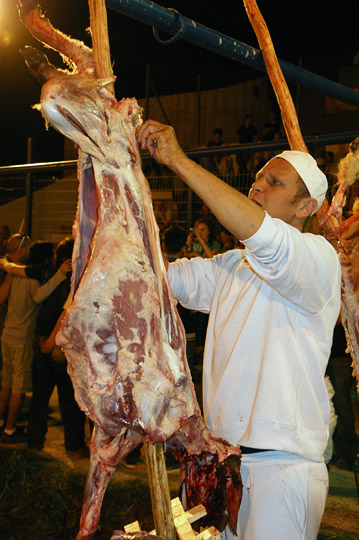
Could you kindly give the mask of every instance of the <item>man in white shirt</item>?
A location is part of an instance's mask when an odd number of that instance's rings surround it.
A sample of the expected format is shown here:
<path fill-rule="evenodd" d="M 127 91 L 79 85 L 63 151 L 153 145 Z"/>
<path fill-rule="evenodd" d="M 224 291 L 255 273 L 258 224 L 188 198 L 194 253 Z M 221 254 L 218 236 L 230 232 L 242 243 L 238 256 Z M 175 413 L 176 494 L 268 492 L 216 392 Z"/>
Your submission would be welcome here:
<path fill-rule="evenodd" d="M 327 188 L 326 178 L 309 154 L 295 151 L 286 151 L 269 161 L 257 175 L 248 198 L 190 160 L 180 148 L 172 128 L 149 120 L 136 131 L 142 149 L 147 148 L 156 160 L 170 168 L 202 199 L 224 227 L 244 244 L 245 250 L 232 250 L 209 259 L 195 258 L 190 261 L 183 259 L 169 265 L 168 276 L 175 297 L 184 307 L 209 313 L 209 317 L 203 369 L 204 415 L 208 426 L 214 434 L 242 448 L 243 499 L 239 514 L 237 533 L 240 540 L 299 540 L 316 538 L 325 505 L 329 477 L 322 457 L 328 441 L 329 404 L 324 375 L 330 351 L 334 326 L 340 310 L 340 265 L 334 249 L 323 237 L 302 232 L 305 221 L 322 205 Z M 226 529 L 222 535 L 228 539 L 234 536 Z"/>

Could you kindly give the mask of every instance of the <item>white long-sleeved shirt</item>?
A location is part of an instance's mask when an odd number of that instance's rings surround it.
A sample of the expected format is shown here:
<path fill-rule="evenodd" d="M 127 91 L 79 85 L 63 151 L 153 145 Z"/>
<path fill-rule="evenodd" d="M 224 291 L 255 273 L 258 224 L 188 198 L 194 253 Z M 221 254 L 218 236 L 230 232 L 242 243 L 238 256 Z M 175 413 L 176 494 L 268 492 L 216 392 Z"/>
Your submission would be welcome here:
<path fill-rule="evenodd" d="M 187 308 L 210 313 L 207 334 L 203 368 L 204 414 L 208 427 L 216 436 L 221 437 L 236 445 L 290 452 L 313 460 L 322 461 L 328 438 L 329 404 L 324 375 L 330 351 L 334 326 L 340 311 L 340 266 L 336 252 L 323 237 L 301 232 L 280 220 L 266 215 L 262 224 L 254 235 L 245 241 L 246 250 L 232 250 L 209 259 L 182 259 L 170 265 L 168 274 L 174 297 Z"/>
<path fill-rule="evenodd" d="M 63 273 L 58 271 L 42 286 L 37 280 L 24 277 L 13 276 L 11 282 L 10 290 L 8 300 L 8 307 L 3 330 L 0 340 L 10 343 L 23 343 L 32 341 L 40 303 L 46 299 L 66 277 Z"/>

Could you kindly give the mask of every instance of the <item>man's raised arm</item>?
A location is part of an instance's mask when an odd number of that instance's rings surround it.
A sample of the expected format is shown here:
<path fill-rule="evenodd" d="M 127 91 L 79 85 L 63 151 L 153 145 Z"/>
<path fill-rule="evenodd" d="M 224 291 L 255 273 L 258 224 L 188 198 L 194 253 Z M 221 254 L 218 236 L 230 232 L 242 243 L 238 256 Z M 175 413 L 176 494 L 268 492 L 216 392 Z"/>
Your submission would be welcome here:
<path fill-rule="evenodd" d="M 225 228 L 241 240 L 248 238 L 258 230 L 264 218 L 264 211 L 245 196 L 206 170 L 187 157 L 179 145 L 173 128 L 155 121 L 149 120 L 137 129 L 137 136 L 141 149 L 147 149 L 156 160 L 170 169 L 184 181 L 202 200 Z"/>

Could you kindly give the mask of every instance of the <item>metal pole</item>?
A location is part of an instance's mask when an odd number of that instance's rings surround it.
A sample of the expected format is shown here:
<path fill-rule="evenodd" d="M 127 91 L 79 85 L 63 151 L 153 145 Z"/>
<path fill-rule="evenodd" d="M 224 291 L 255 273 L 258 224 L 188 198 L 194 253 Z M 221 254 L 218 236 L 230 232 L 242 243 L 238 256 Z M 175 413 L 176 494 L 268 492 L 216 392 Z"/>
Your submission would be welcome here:
<path fill-rule="evenodd" d="M 215 154 L 218 155 L 225 155 L 247 153 L 269 151 L 275 152 L 282 150 L 289 149 L 289 144 L 287 139 L 279 139 L 281 140 L 269 141 L 264 141 L 256 143 L 224 145 L 217 147 L 205 147 L 197 149 L 196 148 L 185 150 L 186 155 L 193 159 L 201 157 L 207 157 Z M 340 144 L 349 143 L 359 136 L 359 129 L 358 131 L 316 136 L 304 137 L 304 140 L 307 146 L 325 146 L 335 144 Z"/>
<path fill-rule="evenodd" d="M 183 16 L 175 10 L 162 7 L 149 0 L 106 0 L 107 6 L 112 9 L 151 26 L 155 26 L 154 30 L 155 36 L 158 29 L 175 36 L 166 43 L 172 43 L 178 39 L 182 39 L 262 71 L 266 73 L 266 68 L 260 51 L 223 34 L 222 34 Z M 287 81 L 301 86 L 355 106 L 359 106 L 359 93 L 287 62 L 279 60 L 280 66 Z"/>
<path fill-rule="evenodd" d="M 289 146 L 286 139 L 275 141 L 267 141 L 238 145 L 236 144 L 217 147 L 185 149 L 185 153 L 192 158 L 208 156 L 215 154 L 218 155 L 224 155 L 234 153 L 239 154 L 243 152 L 258 152 L 271 150 L 274 151 L 287 149 Z M 67 160 L 69 161 L 41 163 L 25 164 L 5 166 L 0 166 L 0 176 L 6 176 L 10 174 L 17 174 L 30 171 L 37 172 L 60 170 L 77 167 L 77 160 Z M 349 143 L 359 136 L 359 131 L 351 131 L 353 132 L 338 133 L 304 137 L 305 143 L 309 146 L 324 146 L 328 145 Z M 153 160 L 149 153 L 144 153 L 142 157 L 142 161 Z"/>
<path fill-rule="evenodd" d="M 26 175 L 26 194 L 25 225 L 25 234 L 31 237 L 32 231 L 32 193 L 33 189 L 32 174 L 29 170 Z M 32 138 L 28 136 L 27 141 L 27 163 L 32 163 L 32 158 L 31 154 L 32 152 Z"/>

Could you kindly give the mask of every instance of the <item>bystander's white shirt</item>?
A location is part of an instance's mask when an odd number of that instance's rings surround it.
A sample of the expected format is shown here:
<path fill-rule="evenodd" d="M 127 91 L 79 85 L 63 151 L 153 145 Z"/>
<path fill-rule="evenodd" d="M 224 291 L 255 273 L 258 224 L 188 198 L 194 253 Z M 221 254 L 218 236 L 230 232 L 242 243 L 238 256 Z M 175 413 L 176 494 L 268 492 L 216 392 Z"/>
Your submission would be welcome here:
<path fill-rule="evenodd" d="M 263 449 L 280 450 L 322 462 L 328 438 L 329 404 L 324 375 L 331 348 L 333 330 L 340 311 L 340 264 L 335 250 L 322 236 L 301 232 L 280 220 L 267 215 L 258 231 L 244 242 L 246 250 L 232 250 L 209 259 L 181 259 L 170 265 L 168 274 L 174 297 L 187 308 L 210 313 L 207 334 L 203 369 L 204 413 L 208 428 L 217 436 L 228 440 L 231 444 Z"/>
<path fill-rule="evenodd" d="M 11 282 L 10 291 L 8 299 L 8 307 L 3 330 L 0 340 L 9 343 L 23 343 L 33 340 L 33 336 L 36 324 L 36 320 L 40 305 L 56 288 L 62 281 L 66 279 L 65 275 L 58 271 L 42 286 L 37 280 L 23 277 L 13 276 Z"/>

